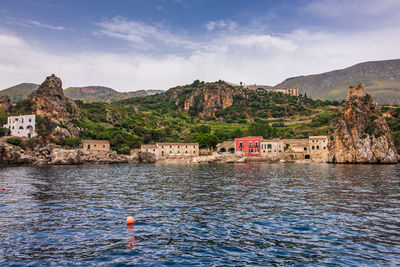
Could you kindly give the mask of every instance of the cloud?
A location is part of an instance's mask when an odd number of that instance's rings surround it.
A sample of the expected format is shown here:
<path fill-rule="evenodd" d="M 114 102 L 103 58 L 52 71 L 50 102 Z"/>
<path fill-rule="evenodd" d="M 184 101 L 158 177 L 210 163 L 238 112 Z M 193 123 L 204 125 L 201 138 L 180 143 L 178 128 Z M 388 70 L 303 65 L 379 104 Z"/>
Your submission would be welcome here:
<path fill-rule="evenodd" d="M 204 35 L 189 39 L 183 34 L 172 32 L 162 25 L 152 25 L 139 21 L 133 21 L 118 17 L 96 24 L 99 28 L 95 31 L 96 35 L 105 38 L 117 39 L 128 44 L 125 53 L 80 51 L 73 53 L 55 53 L 32 41 L 8 32 L 0 32 L 0 72 L 2 76 L 0 88 L 6 88 L 22 82 L 30 82 L 41 83 L 47 75 L 54 73 L 62 79 L 65 87 L 72 86 L 99 85 L 108 86 L 120 91 L 126 91 L 142 89 L 167 89 L 176 85 L 190 83 L 196 79 L 211 81 L 222 79 L 236 83 L 242 81 L 248 84 L 276 84 L 288 77 L 318 73 L 346 67 L 365 61 L 399 58 L 400 36 L 400 28 L 396 26 L 355 32 L 336 32 L 296 29 L 286 34 L 274 35 L 252 31 L 237 27 L 231 31 L 224 30 L 227 26 L 214 26 L 211 36 Z M 153 53 L 149 47 L 163 53 Z"/>
<path fill-rule="evenodd" d="M 166 29 L 159 25 L 151 25 L 138 21 L 132 20 L 128 20 L 122 17 L 116 17 L 108 21 L 98 22 L 97 24 L 101 29 L 94 32 L 97 35 L 102 35 L 116 38 L 128 41 L 134 44 L 139 45 L 145 50 L 150 49 L 154 49 L 157 44 L 167 45 L 172 47 L 176 46 L 185 45 L 189 45 L 192 43 L 187 40 L 183 39 L 176 35 L 172 34 Z"/>
<path fill-rule="evenodd" d="M 234 30 L 237 28 L 237 23 L 233 21 L 229 20 L 220 20 L 216 21 L 209 21 L 206 25 L 206 27 L 208 31 L 221 30 L 233 31 Z"/>
<path fill-rule="evenodd" d="M 62 30 L 62 31 L 67 29 L 62 26 L 54 26 L 46 24 L 41 23 L 37 21 L 29 21 L 29 23 L 35 26 L 37 26 L 43 28 L 54 30 L 58 30 L 58 31 Z"/>

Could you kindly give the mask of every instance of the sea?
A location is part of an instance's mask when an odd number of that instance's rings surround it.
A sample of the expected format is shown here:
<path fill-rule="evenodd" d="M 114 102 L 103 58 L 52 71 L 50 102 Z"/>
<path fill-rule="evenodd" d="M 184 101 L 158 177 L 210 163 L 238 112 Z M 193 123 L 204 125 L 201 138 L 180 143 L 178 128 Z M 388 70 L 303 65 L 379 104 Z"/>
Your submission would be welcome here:
<path fill-rule="evenodd" d="M 305 265 L 328 266 L 391 266 L 400 265 L 400 165 L 274 164 L 133 164 L 27 167 L 0 167 L 0 200 L 0 266 L 20 265 L 25 266 L 51 265 L 60 266 L 82 265 L 87 266 L 122 266 L 126 265 L 149 266 L 278 266 Z M 136 222 L 132 225 L 126 225 L 127 216 L 133 216 Z"/>

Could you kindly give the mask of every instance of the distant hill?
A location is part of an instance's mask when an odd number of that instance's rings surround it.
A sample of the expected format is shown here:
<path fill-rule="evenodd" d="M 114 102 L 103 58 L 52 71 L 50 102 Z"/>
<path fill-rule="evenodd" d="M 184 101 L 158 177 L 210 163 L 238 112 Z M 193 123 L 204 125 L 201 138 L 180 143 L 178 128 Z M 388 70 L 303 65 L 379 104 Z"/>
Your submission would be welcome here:
<path fill-rule="evenodd" d="M 130 92 L 119 92 L 111 88 L 100 86 L 87 86 L 85 87 L 71 87 L 64 90 L 64 94 L 69 97 L 75 100 L 81 100 L 84 102 L 106 102 L 108 103 L 133 97 L 146 96 L 161 93 L 165 91 L 159 90 L 142 90 Z M 0 95 L 5 94 L 9 96 L 11 100 L 11 103 L 16 103 L 21 100 L 26 99 L 28 95 L 39 87 L 39 85 L 32 83 L 22 83 L 0 91 Z"/>
<path fill-rule="evenodd" d="M 11 103 L 16 103 L 21 100 L 26 98 L 30 93 L 36 90 L 39 86 L 38 84 L 30 83 L 22 83 L 17 85 L 16 85 L 6 89 L 0 91 L 0 95 L 5 94 L 9 96 L 11 100 Z"/>
<path fill-rule="evenodd" d="M 87 86 L 85 87 L 71 87 L 64 90 L 64 94 L 69 97 L 75 100 L 81 100 L 84 102 L 105 102 L 110 103 L 128 98 L 134 97 L 145 96 L 164 92 L 161 90 L 142 90 L 131 92 L 119 92 L 113 89 L 108 87 L 96 86 Z"/>
<path fill-rule="evenodd" d="M 320 74 L 296 77 L 290 78 L 273 87 L 276 88 L 299 88 L 301 93 L 306 92 L 308 96 L 317 99 L 341 100 L 346 98 L 347 90 L 347 86 L 358 84 L 364 82 L 366 90 L 373 98 L 376 101 L 381 104 L 400 104 L 400 59 L 395 60 L 373 61 L 358 64 L 345 69 L 337 70 Z"/>

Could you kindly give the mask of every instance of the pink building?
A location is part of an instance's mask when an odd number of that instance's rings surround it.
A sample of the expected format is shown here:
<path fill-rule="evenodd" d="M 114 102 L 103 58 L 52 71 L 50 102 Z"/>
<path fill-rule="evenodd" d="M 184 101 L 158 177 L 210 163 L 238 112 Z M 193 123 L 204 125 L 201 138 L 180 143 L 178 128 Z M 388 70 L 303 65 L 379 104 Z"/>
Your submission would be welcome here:
<path fill-rule="evenodd" d="M 236 154 L 248 156 L 253 157 L 261 157 L 261 150 L 260 152 L 261 140 L 262 138 L 258 136 L 248 136 L 250 137 L 235 138 L 235 150 Z"/>

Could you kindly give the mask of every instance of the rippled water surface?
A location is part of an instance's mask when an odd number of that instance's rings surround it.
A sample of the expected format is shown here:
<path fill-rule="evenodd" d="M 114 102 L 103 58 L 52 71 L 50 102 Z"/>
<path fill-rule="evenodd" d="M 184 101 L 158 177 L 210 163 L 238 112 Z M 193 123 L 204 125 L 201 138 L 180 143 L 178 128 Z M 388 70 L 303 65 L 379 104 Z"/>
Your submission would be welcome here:
<path fill-rule="evenodd" d="M 0 168 L 0 187 L 5 187 L 6 191 L 0 191 L 0 265 L 20 264 L 25 265 L 53 264 L 58 265 L 114 265 L 119 264 L 158 265 L 269 265 L 315 264 L 340 265 L 400 265 L 400 165 L 298 165 L 284 164 L 198 165 L 127 165 L 47 167 L 26 167 Z M 133 215 L 136 221 L 134 227 L 127 227 L 124 219 L 129 215 Z"/>

